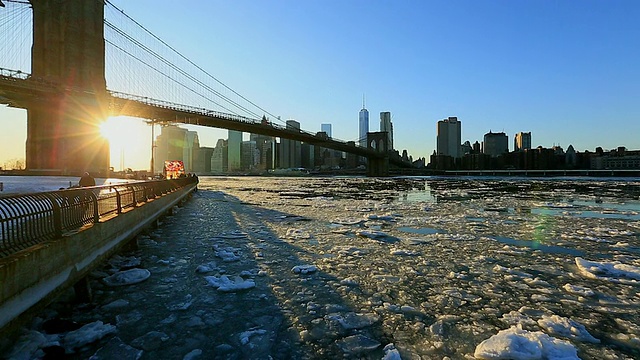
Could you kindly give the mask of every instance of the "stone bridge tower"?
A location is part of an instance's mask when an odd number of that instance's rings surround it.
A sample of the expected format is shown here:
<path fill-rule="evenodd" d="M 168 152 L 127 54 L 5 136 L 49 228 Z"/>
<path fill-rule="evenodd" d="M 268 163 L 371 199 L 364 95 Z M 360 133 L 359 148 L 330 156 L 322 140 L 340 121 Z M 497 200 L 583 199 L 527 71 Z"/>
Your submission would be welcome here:
<path fill-rule="evenodd" d="M 109 149 L 107 141 L 100 136 L 99 125 L 108 115 L 104 99 L 106 94 L 104 24 L 104 0 L 30 0 L 33 10 L 32 78 L 46 80 L 60 85 L 64 90 L 28 105 L 28 116 L 26 150 L 26 164 L 28 170 L 59 173 L 74 175 L 87 171 L 104 176 L 109 169 Z"/>
<path fill-rule="evenodd" d="M 371 176 L 380 177 L 389 176 L 389 154 L 390 148 L 388 132 L 384 131 L 385 132 L 367 132 L 367 145 L 368 149 L 373 150 L 383 154 L 381 158 L 368 157 L 367 161 L 368 164 L 367 169 L 367 176 Z"/>

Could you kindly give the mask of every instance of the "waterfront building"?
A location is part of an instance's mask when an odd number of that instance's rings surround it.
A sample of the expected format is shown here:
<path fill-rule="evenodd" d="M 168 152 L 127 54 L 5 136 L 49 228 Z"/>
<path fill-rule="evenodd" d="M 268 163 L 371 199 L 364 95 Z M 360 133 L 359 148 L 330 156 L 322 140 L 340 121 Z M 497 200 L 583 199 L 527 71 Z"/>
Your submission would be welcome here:
<path fill-rule="evenodd" d="M 256 142 L 251 140 L 247 141 L 243 141 L 241 144 L 241 170 L 253 170 L 257 169 L 260 161 L 260 154 L 256 146 Z"/>
<path fill-rule="evenodd" d="M 389 151 L 394 149 L 393 140 L 393 125 L 391 121 L 391 113 L 389 112 L 381 112 L 380 115 L 380 132 L 387 132 L 388 138 Z"/>
<path fill-rule="evenodd" d="M 515 135 L 514 140 L 514 151 L 522 151 L 526 150 L 531 149 L 531 132 L 520 132 Z"/>
<path fill-rule="evenodd" d="M 490 156 L 495 157 L 509 152 L 508 141 L 508 136 L 504 132 L 494 133 L 491 131 L 484 135 L 484 142 L 483 153 Z"/>
<path fill-rule="evenodd" d="M 441 156 L 450 156 L 454 158 L 458 158 L 462 157 L 461 142 L 461 122 L 455 117 L 449 117 L 446 119 L 438 121 L 437 126 L 437 150 L 436 155 Z"/>
<path fill-rule="evenodd" d="M 185 147 L 189 147 L 193 150 L 193 143 L 189 146 L 187 143 L 187 134 L 189 131 L 174 125 L 165 125 L 160 128 L 160 134 L 156 138 L 156 144 L 153 167 L 156 173 L 160 173 L 164 167 L 164 162 L 168 160 L 174 160 L 185 161 Z M 191 133 L 190 138 L 192 142 L 196 140 Z M 185 171 L 187 169 L 185 165 Z"/>
<path fill-rule="evenodd" d="M 332 124 L 326 123 L 322 124 L 321 125 L 321 132 L 325 132 L 328 137 L 328 138 L 332 138 Z"/>
<path fill-rule="evenodd" d="M 195 156 L 196 157 L 199 150 L 199 140 L 198 135 L 196 131 L 192 131 L 186 130 L 185 135 L 183 150 L 183 157 L 182 157 L 185 169 L 185 172 L 189 173 L 194 171 Z"/>
<path fill-rule="evenodd" d="M 241 165 L 241 156 L 242 132 L 233 130 L 228 130 L 228 141 L 227 146 L 228 150 L 228 171 L 230 173 L 239 171 L 242 169 Z"/>
<path fill-rule="evenodd" d="M 218 139 L 218 140 L 211 157 L 211 173 L 218 174 L 224 174 L 228 172 L 228 141 L 224 139 Z"/>
<path fill-rule="evenodd" d="M 260 159 L 257 168 L 263 170 L 269 170 L 275 168 L 274 164 L 275 158 L 275 138 L 266 135 L 250 134 L 250 141 L 255 141 L 257 150 L 259 151 Z"/>
<path fill-rule="evenodd" d="M 214 150 L 214 148 L 208 147 L 200 147 L 196 154 L 194 158 L 194 164 L 193 171 L 197 174 L 207 174 L 211 173 L 211 162 Z"/>
<path fill-rule="evenodd" d="M 280 146 L 280 168 L 298 168 L 302 166 L 301 155 L 301 142 L 282 138 Z M 290 130 L 300 130 L 300 123 L 294 120 L 286 120 L 286 128 Z"/>

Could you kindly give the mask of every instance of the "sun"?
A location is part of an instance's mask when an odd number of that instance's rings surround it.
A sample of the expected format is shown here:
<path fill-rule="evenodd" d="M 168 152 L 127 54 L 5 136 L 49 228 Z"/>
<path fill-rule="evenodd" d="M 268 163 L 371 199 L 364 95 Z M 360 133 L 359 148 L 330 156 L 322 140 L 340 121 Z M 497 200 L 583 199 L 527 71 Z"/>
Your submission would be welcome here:
<path fill-rule="evenodd" d="M 109 141 L 110 150 L 111 166 L 118 170 L 122 170 L 129 168 L 136 170 L 148 169 L 150 167 L 151 149 L 151 128 L 143 119 L 121 116 L 117 117 L 110 117 L 100 125 L 100 135 Z"/>

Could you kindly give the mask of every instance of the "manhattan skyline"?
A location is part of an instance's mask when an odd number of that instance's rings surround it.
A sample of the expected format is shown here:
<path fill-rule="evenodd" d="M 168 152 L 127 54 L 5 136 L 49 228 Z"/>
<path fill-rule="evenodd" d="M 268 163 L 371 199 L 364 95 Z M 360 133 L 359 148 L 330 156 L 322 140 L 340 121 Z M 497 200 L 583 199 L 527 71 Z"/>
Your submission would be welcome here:
<path fill-rule="evenodd" d="M 131 3 L 113 0 L 115 5 L 199 65 L 214 74 L 237 91 L 285 120 L 294 118 L 306 131 L 320 131 L 322 123 L 333 123 L 333 137 L 344 140 L 356 140 L 358 136 L 358 115 L 362 94 L 366 93 L 367 107 L 374 120 L 380 112 L 389 111 L 393 114 L 395 148 L 407 149 L 414 158 L 430 156 L 436 145 L 436 121 L 454 115 L 463 122 L 462 140 L 474 141 L 489 131 L 508 133 L 510 140 L 517 132 L 533 132 L 533 146 L 573 145 L 577 151 L 623 147 L 640 150 L 640 109 L 637 103 L 640 98 L 640 51 L 634 45 L 640 37 L 640 30 L 635 21 L 640 15 L 640 4 L 634 1 L 532 2 L 511 2 L 507 1 L 399 2 L 331 1 L 317 2 L 271 1 L 262 3 L 185 1 L 176 6 L 174 2 L 141 0 Z M 0 107 L 0 120 L 3 161 L 24 156 L 26 112 Z M 226 130 L 185 127 L 198 132 L 202 146 L 214 147 L 218 138 L 226 138 Z M 126 167 L 148 167 L 149 154 L 144 158 Z M 140 140 L 143 149 L 150 148 L 146 137 Z M 378 131 L 376 124 L 370 124 L 370 131 Z"/>

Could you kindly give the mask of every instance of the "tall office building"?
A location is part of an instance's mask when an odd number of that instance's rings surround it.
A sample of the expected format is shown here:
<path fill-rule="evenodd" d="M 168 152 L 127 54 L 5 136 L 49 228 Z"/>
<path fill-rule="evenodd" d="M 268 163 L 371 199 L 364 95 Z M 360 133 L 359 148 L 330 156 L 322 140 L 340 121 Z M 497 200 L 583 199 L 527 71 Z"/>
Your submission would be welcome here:
<path fill-rule="evenodd" d="M 282 138 L 280 146 L 280 168 L 298 168 L 302 166 L 301 155 L 301 142 Z M 286 128 L 292 130 L 300 130 L 300 123 L 294 120 L 286 120 Z"/>
<path fill-rule="evenodd" d="M 183 160 L 186 173 L 194 172 L 195 160 L 197 156 L 197 152 L 199 151 L 199 140 L 198 135 L 196 131 L 186 131 L 183 149 Z"/>
<path fill-rule="evenodd" d="M 269 136 L 256 134 L 250 134 L 250 140 L 255 142 L 260 155 L 260 160 L 257 168 L 263 170 L 267 170 L 274 169 L 275 151 L 275 138 Z"/>
<path fill-rule="evenodd" d="M 215 174 L 223 174 L 228 172 L 228 141 L 224 139 L 218 139 L 217 143 L 213 151 L 211 158 L 211 172 Z"/>
<path fill-rule="evenodd" d="M 164 167 L 165 160 L 179 160 L 184 162 L 185 172 L 193 172 L 194 160 L 199 150 L 199 142 L 197 132 L 184 129 L 174 125 L 162 126 L 160 135 L 156 137 L 155 141 L 154 170 L 160 173 Z"/>
<path fill-rule="evenodd" d="M 333 137 L 332 136 L 332 125 L 330 124 L 321 124 L 321 131 L 326 133 L 329 138 Z"/>
<path fill-rule="evenodd" d="M 520 132 L 515 135 L 514 142 L 514 151 L 522 151 L 526 150 L 531 149 L 531 132 Z"/>
<path fill-rule="evenodd" d="M 457 158 L 462 157 L 461 142 L 461 122 L 455 117 L 449 117 L 446 119 L 440 120 L 437 124 L 437 155 L 445 155 Z"/>
<path fill-rule="evenodd" d="M 508 142 L 508 136 L 504 132 L 494 133 L 490 132 L 484 135 L 484 140 L 483 153 L 491 156 L 496 157 L 505 153 L 509 153 Z"/>
<path fill-rule="evenodd" d="M 227 145 L 228 151 L 228 172 L 236 172 L 241 170 L 241 152 L 242 136 L 242 132 L 233 130 L 228 130 L 228 141 Z"/>
<path fill-rule="evenodd" d="M 365 106 L 364 97 L 363 99 L 363 107 L 359 113 L 359 137 L 358 144 L 363 147 L 367 147 L 367 134 L 369 131 L 369 113 Z"/>
<path fill-rule="evenodd" d="M 391 121 L 391 113 L 389 112 L 381 112 L 380 115 L 380 131 L 383 132 L 387 132 L 388 136 L 388 145 L 390 150 L 394 150 L 393 141 L 393 125 Z"/>

